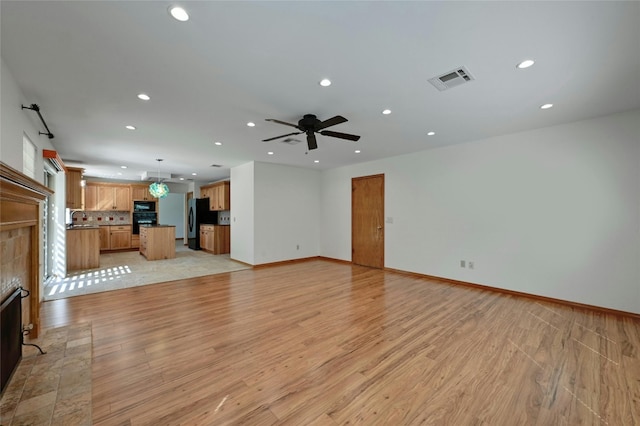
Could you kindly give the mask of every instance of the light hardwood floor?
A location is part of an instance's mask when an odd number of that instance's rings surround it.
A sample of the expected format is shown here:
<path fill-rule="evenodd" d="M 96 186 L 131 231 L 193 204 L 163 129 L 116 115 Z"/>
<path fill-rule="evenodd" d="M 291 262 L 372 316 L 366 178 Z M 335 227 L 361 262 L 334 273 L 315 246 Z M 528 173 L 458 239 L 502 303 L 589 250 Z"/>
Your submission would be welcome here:
<path fill-rule="evenodd" d="M 93 329 L 93 420 L 96 425 L 180 424 L 225 425 L 332 425 L 336 424 L 395 425 L 425 424 L 442 425 L 640 425 L 640 320 L 434 281 L 402 274 L 321 260 L 310 261 L 243 271 L 46 302 L 41 313 L 46 328 L 91 321 Z"/>

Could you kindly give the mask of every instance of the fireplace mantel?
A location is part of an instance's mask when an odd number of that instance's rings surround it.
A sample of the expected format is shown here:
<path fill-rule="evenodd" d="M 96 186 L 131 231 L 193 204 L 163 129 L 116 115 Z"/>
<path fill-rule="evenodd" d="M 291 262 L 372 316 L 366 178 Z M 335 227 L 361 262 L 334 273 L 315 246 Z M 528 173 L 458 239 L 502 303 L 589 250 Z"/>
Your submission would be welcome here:
<path fill-rule="evenodd" d="M 0 240 L 2 244 L 2 263 L 0 273 L 0 299 L 3 299 L 20 286 L 30 291 L 31 295 L 28 299 L 28 306 L 22 306 L 27 318 L 23 317 L 23 323 L 34 325 L 29 337 L 37 337 L 39 332 L 40 320 L 39 316 L 41 279 L 39 271 L 41 242 L 40 235 L 43 202 L 53 191 L 4 163 L 0 162 Z"/>

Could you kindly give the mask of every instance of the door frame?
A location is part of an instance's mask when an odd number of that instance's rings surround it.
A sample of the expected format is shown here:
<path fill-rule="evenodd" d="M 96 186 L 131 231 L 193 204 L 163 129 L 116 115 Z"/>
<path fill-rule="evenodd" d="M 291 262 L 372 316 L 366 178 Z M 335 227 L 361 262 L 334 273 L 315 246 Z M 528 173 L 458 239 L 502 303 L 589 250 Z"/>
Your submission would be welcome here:
<path fill-rule="evenodd" d="M 194 198 L 194 193 L 193 191 L 189 191 L 186 195 L 185 200 L 185 214 L 184 227 L 185 231 L 184 236 L 183 243 L 186 247 L 188 244 L 188 233 L 189 231 L 188 226 L 189 204 L 190 199 Z"/>
<path fill-rule="evenodd" d="M 355 220 L 354 215 L 354 203 L 353 188 L 356 181 L 367 179 L 378 178 L 382 178 L 382 190 L 381 203 L 379 207 L 381 210 L 381 230 L 382 234 L 381 243 L 382 244 L 381 251 L 381 264 L 380 268 L 384 270 L 385 260 L 385 209 L 385 173 L 380 173 L 380 174 L 352 177 L 351 182 L 351 187 L 352 191 L 351 198 L 351 245 L 352 251 L 351 262 L 354 263 L 353 259 L 354 247 L 354 224 Z M 362 266 L 368 266 L 378 268 L 378 266 L 364 265 Z"/>

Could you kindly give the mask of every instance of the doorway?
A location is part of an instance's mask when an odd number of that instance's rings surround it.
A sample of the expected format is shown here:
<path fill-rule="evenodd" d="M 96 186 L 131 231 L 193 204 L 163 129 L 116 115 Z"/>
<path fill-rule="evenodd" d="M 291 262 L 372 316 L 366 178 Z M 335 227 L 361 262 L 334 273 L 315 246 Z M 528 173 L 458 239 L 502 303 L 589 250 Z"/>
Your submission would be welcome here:
<path fill-rule="evenodd" d="M 375 268 L 384 268 L 384 174 L 368 176 L 352 178 L 352 263 Z"/>
<path fill-rule="evenodd" d="M 184 245 L 187 246 L 188 244 L 188 232 L 189 228 L 188 224 L 189 204 L 189 200 L 190 200 L 195 197 L 193 191 L 189 191 L 186 196 L 185 203 L 185 213 L 184 228 L 186 231 L 184 237 Z"/>

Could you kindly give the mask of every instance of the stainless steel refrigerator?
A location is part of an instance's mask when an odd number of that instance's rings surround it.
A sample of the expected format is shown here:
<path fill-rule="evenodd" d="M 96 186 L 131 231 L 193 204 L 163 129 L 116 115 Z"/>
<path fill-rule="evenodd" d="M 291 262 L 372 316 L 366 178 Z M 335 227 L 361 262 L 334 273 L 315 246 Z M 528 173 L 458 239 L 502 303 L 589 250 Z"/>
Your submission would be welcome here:
<path fill-rule="evenodd" d="M 190 249 L 199 250 L 201 249 L 199 236 L 200 232 L 200 224 L 215 224 L 217 220 L 217 215 L 209 209 L 209 198 L 202 199 L 189 199 L 188 220 L 188 245 Z"/>

